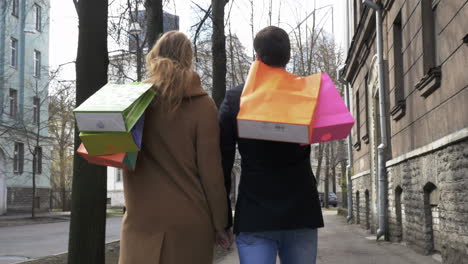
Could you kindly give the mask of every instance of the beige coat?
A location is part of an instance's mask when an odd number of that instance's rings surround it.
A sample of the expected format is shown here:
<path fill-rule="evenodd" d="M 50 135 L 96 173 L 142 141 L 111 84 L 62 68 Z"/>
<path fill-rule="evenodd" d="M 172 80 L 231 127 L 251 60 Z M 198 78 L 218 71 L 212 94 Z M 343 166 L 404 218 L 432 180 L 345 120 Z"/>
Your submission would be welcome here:
<path fill-rule="evenodd" d="M 120 264 L 211 264 L 216 230 L 223 230 L 227 222 L 227 203 L 223 177 L 219 144 L 219 132 L 216 105 L 201 87 L 198 75 L 194 75 L 193 87 L 187 89 L 186 97 L 178 110 L 172 114 L 164 113 L 158 105 L 152 105 L 146 112 L 142 148 L 139 154 L 135 171 L 124 173 L 124 188 L 127 211 L 124 217 L 121 237 Z"/>

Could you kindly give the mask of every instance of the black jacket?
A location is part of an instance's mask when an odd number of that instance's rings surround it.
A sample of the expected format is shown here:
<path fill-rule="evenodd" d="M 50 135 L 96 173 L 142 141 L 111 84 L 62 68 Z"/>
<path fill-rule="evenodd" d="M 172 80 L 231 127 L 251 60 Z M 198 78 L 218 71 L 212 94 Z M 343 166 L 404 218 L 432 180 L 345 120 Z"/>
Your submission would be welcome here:
<path fill-rule="evenodd" d="M 221 146 L 224 175 L 226 183 L 227 192 L 230 193 L 231 179 L 231 173 L 235 157 L 236 143 L 241 155 L 241 176 L 234 223 L 234 233 L 245 232 L 258 232 L 265 231 L 324 227 L 323 220 L 317 188 L 317 184 L 311 168 L 310 155 L 311 147 L 297 144 L 238 138 L 237 121 L 236 119 L 239 111 L 240 98 L 244 85 L 241 85 L 227 92 L 219 111 L 219 116 L 221 139 Z M 230 216 L 230 224 L 232 224 L 232 216 Z"/>

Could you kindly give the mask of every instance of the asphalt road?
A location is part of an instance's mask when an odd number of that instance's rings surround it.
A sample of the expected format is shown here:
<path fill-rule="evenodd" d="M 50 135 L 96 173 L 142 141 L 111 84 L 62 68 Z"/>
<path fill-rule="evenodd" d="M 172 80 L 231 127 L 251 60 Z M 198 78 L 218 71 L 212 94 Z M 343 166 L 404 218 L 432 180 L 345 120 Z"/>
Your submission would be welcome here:
<path fill-rule="evenodd" d="M 0 228 L 0 264 L 10 264 L 31 259 L 62 253 L 68 251 L 68 244 L 69 222 L 28 225 L 21 226 L 5 227 Z M 118 240 L 120 237 L 121 217 L 111 217 L 107 218 L 106 233 L 106 242 Z"/>

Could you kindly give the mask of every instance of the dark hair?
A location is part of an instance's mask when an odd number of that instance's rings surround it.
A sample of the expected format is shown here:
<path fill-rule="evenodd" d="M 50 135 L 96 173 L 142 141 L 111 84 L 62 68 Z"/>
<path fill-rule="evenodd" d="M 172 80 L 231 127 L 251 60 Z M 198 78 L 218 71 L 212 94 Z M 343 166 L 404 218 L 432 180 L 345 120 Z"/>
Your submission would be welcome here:
<path fill-rule="evenodd" d="M 270 26 L 263 29 L 256 34 L 254 41 L 254 48 L 256 53 L 262 62 L 268 65 L 275 67 L 285 67 L 290 59 L 290 50 L 291 50 L 289 37 L 287 33 L 282 29 L 274 26 Z"/>

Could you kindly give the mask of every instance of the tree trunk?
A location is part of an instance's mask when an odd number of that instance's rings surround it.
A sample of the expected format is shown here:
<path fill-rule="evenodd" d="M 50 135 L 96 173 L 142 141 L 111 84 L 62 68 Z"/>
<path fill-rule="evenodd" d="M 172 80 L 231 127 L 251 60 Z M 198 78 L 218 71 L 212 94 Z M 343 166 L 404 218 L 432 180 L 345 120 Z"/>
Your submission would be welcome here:
<path fill-rule="evenodd" d="M 136 52 L 137 74 L 137 82 L 141 82 L 142 80 L 143 73 L 142 70 L 142 64 L 143 60 L 142 55 L 143 52 L 141 51 L 145 48 L 140 46 L 140 40 L 138 34 L 136 34 L 136 43 L 137 48 Z"/>
<path fill-rule="evenodd" d="M 213 92 L 212 96 L 217 106 L 219 107 L 224 99 L 226 90 L 226 46 L 226 41 L 224 23 L 224 9 L 227 2 L 226 0 L 212 0 L 212 19 L 213 23 L 212 44 L 212 50 L 213 64 L 212 68 L 213 72 Z"/>
<path fill-rule="evenodd" d="M 106 167 L 89 164 L 79 155 L 75 155 L 74 160 L 72 194 L 72 210 L 70 227 L 69 244 L 68 264 L 103 264 L 105 260 L 105 242 L 107 183 Z M 76 65 L 76 104 L 79 105 L 99 89 L 107 83 L 108 61 L 107 35 L 108 5 L 108 0 L 97 1 L 91 0 L 79 0 L 78 5 L 79 28 L 78 51 Z M 75 127 L 75 150 L 80 143 L 78 131 Z"/>
<path fill-rule="evenodd" d="M 344 158 L 341 162 L 341 176 L 342 180 L 341 183 L 342 197 L 342 206 L 343 208 L 347 208 L 347 188 L 346 169 L 346 165 L 347 167 L 346 161 Z"/>
<path fill-rule="evenodd" d="M 331 154 L 332 174 L 332 192 L 336 194 L 336 159 L 336 155 L 334 147 L 335 147 L 334 144 L 335 146 L 334 142 L 330 142 Z"/>
<path fill-rule="evenodd" d="M 37 164 L 36 155 L 37 148 L 34 149 L 33 159 L 33 163 L 32 180 L 32 201 L 31 214 L 31 218 L 35 219 L 35 206 L 36 188 L 36 168 Z"/>
<path fill-rule="evenodd" d="M 325 175 L 324 202 L 324 206 L 325 208 L 329 208 L 329 180 L 330 162 L 330 144 L 328 143 L 326 143 L 325 148 L 325 160 L 326 162 Z"/>
<path fill-rule="evenodd" d="M 319 143 L 318 148 L 319 146 L 317 161 L 318 159 L 318 163 L 315 174 L 318 186 L 319 184 L 320 186 L 320 178 L 322 163 L 323 159 L 323 155 L 324 145 L 326 143 Z"/>
<path fill-rule="evenodd" d="M 163 32 L 163 9 L 162 0 L 145 0 L 146 16 L 146 36 L 148 44 L 148 49 L 151 50 L 151 49 L 158 39 Z"/>
<path fill-rule="evenodd" d="M 65 185 L 65 168 L 64 155 L 65 149 L 64 151 L 63 146 L 60 146 L 59 155 L 59 165 L 60 163 L 59 171 L 59 185 L 61 200 L 62 200 L 61 203 L 62 211 L 67 211 L 66 204 L 66 200 L 65 202 L 66 197 L 65 190 L 66 190 Z"/>

